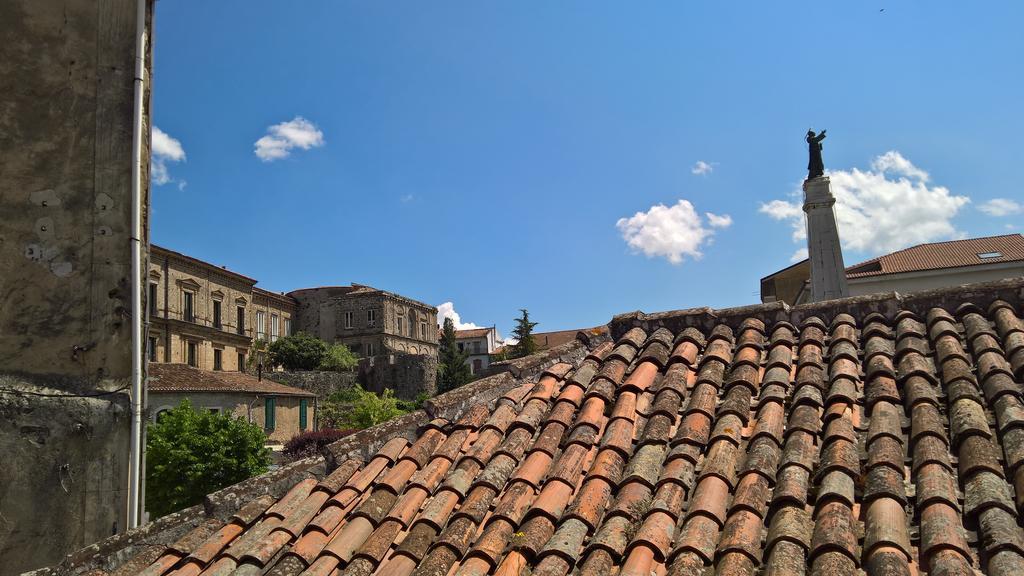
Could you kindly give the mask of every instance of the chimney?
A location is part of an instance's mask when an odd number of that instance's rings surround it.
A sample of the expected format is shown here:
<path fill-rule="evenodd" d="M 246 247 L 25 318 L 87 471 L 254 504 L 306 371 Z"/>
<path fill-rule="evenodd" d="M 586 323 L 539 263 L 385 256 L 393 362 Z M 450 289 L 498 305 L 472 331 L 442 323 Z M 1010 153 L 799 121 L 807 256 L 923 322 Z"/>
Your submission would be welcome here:
<path fill-rule="evenodd" d="M 830 191 L 830 179 L 826 176 L 819 176 L 805 180 L 803 185 L 804 197 L 803 209 L 806 215 L 808 254 L 811 270 L 810 274 L 811 294 L 810 301 L 814 302 L 846 297 L 849 293 L 834 210 L 835 199 Z"/>

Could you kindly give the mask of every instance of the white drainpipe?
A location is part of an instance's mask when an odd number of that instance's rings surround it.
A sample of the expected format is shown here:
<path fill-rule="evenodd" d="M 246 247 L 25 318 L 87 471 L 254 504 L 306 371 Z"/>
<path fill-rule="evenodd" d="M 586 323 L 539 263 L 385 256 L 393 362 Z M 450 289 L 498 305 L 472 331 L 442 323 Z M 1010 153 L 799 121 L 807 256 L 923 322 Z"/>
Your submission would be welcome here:
<path fill-rule="evenodd" d="M 144 134 L 143 116 L 145 89 L 146 24 L 147 0 L 137 0 L 134 81 L 134 94 L 131 197 L 132 227 L 130 242 L 131 256 L 131 315 L 132 321 L 131 344 L 132 363 L 131 372 L 131 424 L 127 524 L 128 529 L 138 527 L 140 519 L 142 484 L 142 456 L 144 383 L 143 378 L 143 337 L 142 332 L 144 312 L 142 304 L 142 223 L 143 165 L 144 159 L 143 143 L 148 134 Z"/>

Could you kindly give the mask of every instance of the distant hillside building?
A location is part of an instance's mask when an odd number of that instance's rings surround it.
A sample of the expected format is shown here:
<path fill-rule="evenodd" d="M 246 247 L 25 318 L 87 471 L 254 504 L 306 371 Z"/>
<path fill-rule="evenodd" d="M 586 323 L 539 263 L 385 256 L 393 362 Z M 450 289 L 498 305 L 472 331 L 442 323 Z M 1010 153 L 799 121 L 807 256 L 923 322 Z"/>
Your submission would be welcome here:
<path fill-rule="evenodd" d="M 204 370 L 219 371 L 245 371 L 247 356 L 254 340 L 270 342 L 292 333 L 296 302 L 290 297 L 257 288 L 255 279 L 168 249 L 153 245 L 150 251 L 148 296 L 150 326 L 148 332 L 147 351 L 150 362 L 179 363 Z"/>
<path fill-rule="evenodd" d="M 902 293 L 1024 276 L 1024 237 L 1020 234 L 1005 235 L 923 244 L 881 256 L 846 268 L 846 275 L 850 296 L 896 291 Z M 809 301 L 810 264 L 807 259 L 761 279 L 761 302 L 783 301 L 789 304 L 801 304 Z"/>
<path fill-rule="evenodd" d="M 470 367 L 471 373 L 475 375 L 479 374 L 490 365 L 490 355 L 495 351 L 497 344 L 497 332 L 495 327 L 481 328 L 459 330 L 455 330 L 456 342 L 459 351 L 467 354 L 466 364 Z"/>

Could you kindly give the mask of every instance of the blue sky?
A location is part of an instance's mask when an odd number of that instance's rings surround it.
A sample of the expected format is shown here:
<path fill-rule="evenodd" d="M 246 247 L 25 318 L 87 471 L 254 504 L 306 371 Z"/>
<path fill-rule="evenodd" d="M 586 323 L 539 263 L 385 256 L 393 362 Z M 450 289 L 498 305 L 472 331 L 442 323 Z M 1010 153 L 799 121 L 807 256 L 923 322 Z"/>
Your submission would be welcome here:
<path fill-rule="evenodd" d="M 605 324 L 615 313 L 755 303 L 759 278 L 791 263 L 802 244 L 793 195 L 806 171 L 806 128 L 828 128 L 824 157 L 836 189 L 847 264 L 920 242 L 1020 231 L 1022 194 L 1017 176 L 1024 125 L 1020 3 L 893 2 L 734 2 L 304 2 L 163 0 L 157 3 L 153 111 L 155 127 L 152 241 L 257 278 L 270 291 L 358 282 L 390 290 L 436 305 L 451 301 L 462 321 L 509 331 L 519 308 L 527 307 L 543 331 Z"/>

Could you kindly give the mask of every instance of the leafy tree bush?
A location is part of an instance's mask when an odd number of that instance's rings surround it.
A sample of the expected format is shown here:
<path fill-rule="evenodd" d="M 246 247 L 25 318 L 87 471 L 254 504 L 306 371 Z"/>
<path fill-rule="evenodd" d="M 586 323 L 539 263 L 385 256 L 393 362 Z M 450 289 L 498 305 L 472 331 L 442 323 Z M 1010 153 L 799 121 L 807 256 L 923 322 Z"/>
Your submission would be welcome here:
<path fill-rule="evenodd" d="M 516 319 L 516 327 L 513 331 L 513 336 L 518 340 L 516 344 L 512 345 L 508 355 L 511 358 L 521 358 L 535 353 L 537 349 L 537 345 L 532 336 L 533 329 L 538 323 L 529 321 L 529 312 L 525 309 L 521 309 L 521 316 Z"/>
<path fill-rule="evenodd" d="M 321 370 L 334 371 L 338 372 L 345 371 L 350 371 L 355 368 L 358 363 L 358 359 L 354 353 L 346 346 L 341 343 L 330 345 L 320 363 L 319 368 Z"/>
<path fill-rule="evenodd" d="M 293 335 L 282 337 L 268 345 L 267 349 L 271 366 L 282 366 L 286 369 L 293 370 L 314 370 L 320 367 L 328 351 L 328 345 L 323 341 L 307 333 L 301 332 Z"/>
<path fill-rule="evenodd" d="M 439 393 L 443 393 L 459 387 L 471 381 L 473 377 L 469 367 L 466 363 L 467 355 L 463 352 L 459 351 L 457 347 L 454 324 L 451 318 L 445 318 L 443 326 L 440 344 L 437 374 L 437 385 Z"/>
<path fill-rule="evenodd" d="M 357 385 L 350 389 L 333 393 L 319 406 L 319 414 L 320 420 L 325 427 L 342 429 L 349 428 L 363 429 L 379 424 L 409 412 L 400 407 L 398 400 L 391 389 L 387 389 L 379 396 L 363 389 Z"/>
<path fill-rule="evenodd" d="M 284 456 L 291 460 L 296 460 L 319 454 L 322 447 L 357 431 L 353 429 L 324 429 L 317 431 L 311 431 L 298 434 L 286 443 L 283 450 Z"/>
<path fill-rule="evenodd" d="M 270 462 L 270 451 L 264 445 L 267 438 L 260 427 L 229 415 L 195 410 L 186 398 L 178 407 L 164 413 L 157 423 L 150 424 L 147 433 L 146 478 L 146 509 L 156 518 L 201 502 L 205 495 L 266 471 Z"/>

